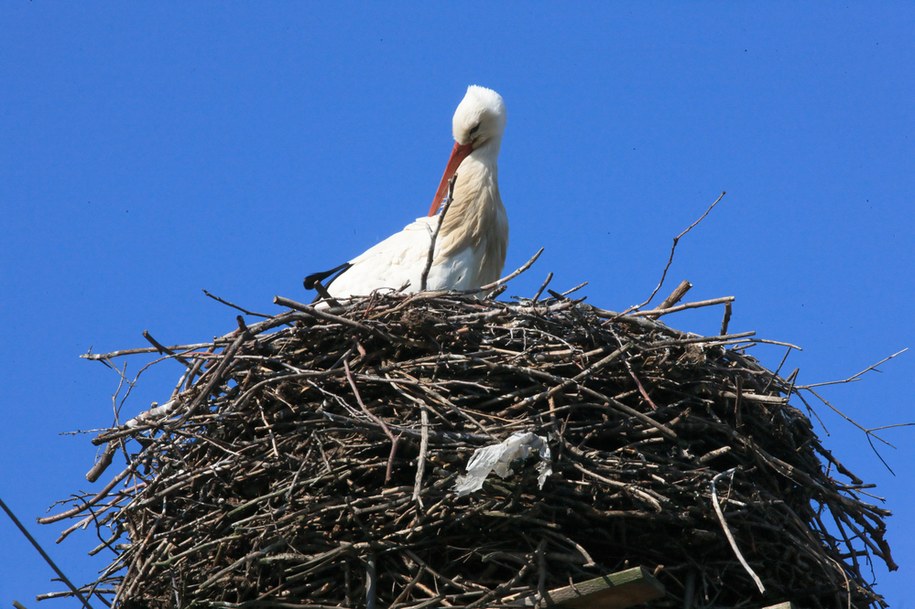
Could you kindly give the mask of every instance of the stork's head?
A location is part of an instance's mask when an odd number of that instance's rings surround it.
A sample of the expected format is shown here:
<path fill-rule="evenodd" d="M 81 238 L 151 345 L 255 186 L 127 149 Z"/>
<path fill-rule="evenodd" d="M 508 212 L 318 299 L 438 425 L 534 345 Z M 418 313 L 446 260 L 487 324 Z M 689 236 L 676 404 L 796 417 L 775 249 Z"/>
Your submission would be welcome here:
<path fill-rule="evenodd" d="M 477 149 L 490 142 L 500 140 L 505 127 L 506 119 L 506 112 L 504 103 L 501 96 L 493 90 L 481 86 L 471 85 L 457 108 L 453 117 L 453 135 L 456 142 L 461 145 L 470 145 L 472 150 Z"/>
<path fill-rule="evenodd" d="M 481 86 L 471 85 L 453 115 L 453 133 L 455 144 L 430 208 L 429 215 L 435 215 L 448 191 L 448 184 L 463 160 L 474 151 L 479 150 L 479 155 L 485 155 L 493 164 L 499 151 L 500 144 L 506 121 L 505 106 L 501 96 L 493 90 Z"/>

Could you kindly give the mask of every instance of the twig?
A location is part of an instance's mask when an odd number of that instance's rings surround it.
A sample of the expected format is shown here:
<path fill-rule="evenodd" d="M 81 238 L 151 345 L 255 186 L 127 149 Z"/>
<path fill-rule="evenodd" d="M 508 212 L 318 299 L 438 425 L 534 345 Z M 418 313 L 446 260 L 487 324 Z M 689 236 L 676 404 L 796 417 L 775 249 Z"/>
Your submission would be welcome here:
<path fill-rule="evenodd" d="M 169 356 L 175 359 L 185 366 L 189 366 L 190 365 L 187 359 L 160 343 L 146 330 L 144 330 L 141 335 L 157 349 L 161 353 Z"/>
<path fill-rule="evenodd" d="M 568 297 L 571 294 L 580 290 L 588 285 L 588 282 L 583 282 L 571 288 L 560 293 L 560 295 L 564 298 Z"/>
<path fill-rule="evenodd" d="M 220 303 L 235 309 L 246 315 L 264 318 L 268 318 L 272 317 L 269 315 L 251 311 L 213 294 L 204 288 L 203 293 L 208 297 Z"/>
<path fill-rule="evenodd" d="M 102 361 L 103 363 L 115 358 L 133 355 L 161 352 L 158 347 L 142 347 L 138 348 L 120 350 L 99 354 L 88 352 L 79 356 L 80 358 L 92 361 Z M 185 353 L 198 349 L 202 349 L 210 346 L 214 343 L 197 343 L 195 344 L 181 345 L 168 347 L 164 347 L 172 352 L 180 351 Z"/>
<path fill-rule="evenodd" d="M 319 281 L 315 281 L 311 287 L 318 292 L 319 298 L 325 302 L 327 302 L 329 306 L 336 308 L 341 307 L 341 304 L 332 296 L 324 285 Z"/>
<path fill-rule="evenodd" d="M 544 281 L 531 300 L 533 302 L 537 302 L 545 289 L 546 289 L 553 277 L 553 273 L 549 271 Z"/>
<path fill-rule="evenodd" d="M 732 296 L 727 296 L 701 301 L 690 302 L 674 306 L 664 309 L 655 309 L 643 311 L 638 311 L 630 312 L 629 315 L 636 317 L 644 316 L 654 318 L 688 309 L 697 308 L 732 302 L 735 298 Z"/>
<path fill-rule="evenodd" d="M 715 475 L 710 482 L 711 490 L 711 499 L 713 508 L 718 518 L 724 533 L 732 549 L 740 563 L 753 580 L 761 594 L 765 594 L 765 588 L 761 580 L 749 565 L 741 553 L 729 528 L 718 500 L 716 485 L 717 481 L 723 477 L 729 475 L 733 478 L 737 468 L 732 468 Z"/>
<path fill-rule="evenodd" d="M 343 358 L 343 365 L 348 382 L 360 407 L 371 420 L 378 424 L 390 440 L 392 444 L 390 453 L 386 468 L 385 483 L 390 482 L 392 471 L 394 458 L 397 450 L 398 438 L 394 436 L 387 424 L 382 419 L 371 412 L 366 406 L 357 387 L 347 360 Z"/>
<path fill-rule="evenodd" d="M 545 248 L 541 247 L 526 263 L 508 275 L 494 282 L 485 285 L 475 290 L 468 291 L 471 293 L 481 292 L 491 290 L 505 284 L 525 271 L 533 265 L 543 252 Z"/>
<path fill-rule="evenodd" d="M 274 296 L 274 303 L 282 306 L 286 306 L 297 310 L 310 316 L 338 323 L 342 325 L 362 330 L 375 335 L 387 341 L 394 342 L 400 342 L 397 338 L 376 328 L 367 325 L 346 317 L 329 313 L 324 309 L 318 308 L 303 304 L 281 296 Z"/>
<path fill-rule="evenodd" d="M 376 558 L 374 554 L 370 554 L 366 559 L 366 589 L 365 593 L 366 597 L 366 609 L 376 609 L 377 605 L 377 588 L 378 584 L 377 579 Z"/>
<path fill-rule="evenodd" d="M 877 368 L 881 365 L 908 351 L 908 348 L 903 348 L 860 371 L 844 379 L 821 382 L 797 386 L 797 390 L 808 390 L 814 388 L 854 382 L 867 373 L 871 371 L 880 372 Z"/>
<path fill-rule="evenodd" d="M 428 275 L 431 269 L 434 257 L 436 241 L 443 223 L 446 214 L 453 200 L 453 192 L 457 177 L 456 172 L 449 181 L 448 194 L 437 219 L 436 229 L 432 233 L 426 262 L 421 275 L 420 287 L 420 291 L 426 291 Z"/>
<path fill-rule="evenodd" d="M 417 468 L 412 499 L 415 501 L 419 510 L 424 508 L 421 495 L 422 487 L 422 482 L 425 470 L 426 460 L 428 451 L 429 433 L 428 427 L 429 423 L 428 416 L 428 412 L 425 403 L 421 402 L 420 405 L 421 429 L 421 437 L 419 454 L 417 458 Z"/>
<path fill-rule="evenodd" d="M 657 410 L 658 406 L 654 403 L 645 389 L 643 385 L 633 371 L 631 365 L 627 362 L 627 368 L 630 376 L 636 384 L 640 393 L 647 404 L 649 404 L 652 410 Z"/>
<path fill-rule="evenodd" d="M 865 427 L 856 421 L 836 407 L 822 395 L 812 389 L 808 386 L 802 387 L 798 385 L 797 390 L 803 389 L 815 396 L 818 400 L 832 410 L 842 418 L 866 434 L 868 438 L 872 437 L 891 448 L 896 448 L 893 444 L 875 434 L 872 430 Z M 873 446 L 871 445 L 877 455 L 887 468 L 892 471 Z M 912 423 L 905 423 L 904 425 L 909 425 Z M 882 428 L 887 428 L 887 425 Z"/>
<path fill-rule="evenodd" d="M 728 328 L 732 313 L 732 302 L 726 302 L 724 306 L 724 312 L 720 329 L 719 334 L 723 335 L 727 334 Z"/>
<path fill-rule="evenodd" d="M 683 297 L 693 286 L 689 281 L 683 280 L 674 290 L 661 304 L 656 307 L 658 309 L 667 309 L 673 306 L 683 298 Z"/>
<path fill-rule="evenodd" d="M 627 309 L 626 313 L 640 309 L 651 301 L 662 287 L 669 269 L 673 261 L 676 248 L 680 239 L 688 233 L 700 223 L 725 196 L 726 191 L 723 191 L 718 197 L 705 211 L 701 216 L 676 236 L 674 237 L 669 256 L 664 268 L 660 279 L 657 285 L 647 299 L 643 302 Z"/>

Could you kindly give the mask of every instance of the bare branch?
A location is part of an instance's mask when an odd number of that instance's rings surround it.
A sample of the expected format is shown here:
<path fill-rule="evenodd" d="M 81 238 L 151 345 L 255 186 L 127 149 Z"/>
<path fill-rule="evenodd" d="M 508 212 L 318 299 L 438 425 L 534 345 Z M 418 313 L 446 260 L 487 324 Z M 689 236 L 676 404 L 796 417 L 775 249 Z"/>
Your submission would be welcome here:
<path fill-rule="evenodd" d="M 726 471 L 720 472 L 713 477 L 710 483 L 712 505 L 720 523 L 723 531 L 732 549 L 740 563 L 753 580 L 761 594 L 765 594 L 765 588 L 759 577 L 749 565 L 738 547 L 733 535 L 727 523 L 719 502 L 717 493 L 716 484 L 718 480 L 727 475 L 733 476 L 737 468 L 732 468 Z"/>
<path fill-rule="evenodd" d="M 251 311 L 213 294 L 204 288 L 203 293 L 208 297 L 220 303 L 235 309 L 246 315 L 264 318 L 269 318 L 270 316 L 266 314 Z"/>
<path fill-rule="evenodd" d="M 726 191 L 723 191 L 718 197 L 705 211 L 701 216 L 676 236 L 673 239 L 669 257 L 662 272 L 661 278 L 655 288 L 646 300 L 639 304 L 629 308 L 626 312 L 638 310 L 647 305 L 656 295 L 663 285 L 668 271 L 673 261 L 676 248 L 680 239 L 687 234 L 700 223 L 725 196 Z"/>
<path fill-rule="evenodd" d="M 453 192 L 458 174 L 455 173 L 449 181 L 448 190 L 448 194 L 438 217 L 436 227 L 431 236 L 429 248 L 426 263 L 421 275 L 420 287 L 420 291 L 426 291 L 428 275 L 432 266 L 434 257 L 436 241 L 443 223 L 445 217 L 453 200 Z"/>

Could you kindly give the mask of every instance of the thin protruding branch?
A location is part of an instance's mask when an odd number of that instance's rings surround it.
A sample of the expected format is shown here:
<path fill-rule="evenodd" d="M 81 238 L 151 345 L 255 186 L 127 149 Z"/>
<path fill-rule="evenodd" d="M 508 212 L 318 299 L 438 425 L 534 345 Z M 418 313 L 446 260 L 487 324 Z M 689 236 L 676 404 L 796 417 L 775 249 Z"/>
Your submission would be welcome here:
<path fill-rule="evenodd" d="M 436 227 L 431 237 L 426 263 L 421 275 L 420 287 L 420 291 L 426 291 L 428 276 L 431 269 L 434 258 L 435 248 L 436 242 L 445 217 L 453 200 L 453 192 L 457 177 L 455 173 L 449 181 L 448 190 L 448 194 L 437 219 Z"/>
<path fill-rule="evenodd" d="M 235 309 L 246 315 L 264 318 L 268 318 L 271 316 L 269 315 L 252 311 L 249 310 L 220 297 L 214 294 L 205 289 L 202 289 L 203 293 L 208 297 L 220 303 Z"/>
<path fill-rule="evenodd" d="M 469 291 L 472 292 L 470 293 L 487 291 L 501 286 L 524 272 L 533 265 L 543 252 L 545 248 L 541 247 L 526 263 L 508 275 L 494 282 L 482 286 L 476 290 Z"/>
<path fill-rule="evenodd" d="M 396 453 L 399 437 L 394 435 L 384 420 L 372 413 L 365 404 L 358 389 L 346 358 L 343 358 L 343 365 L 348 382 L 360 407 L 367 416 L 379 426 L 391 441 L 392 445 L 387 465 L 385 479 L 385 483 L 389 483 L 392 473 L 393 461 Z"/>
<path fill-rule="evenodd" d="M 727 334 L 728 328 L 732 313 L 732 302 L 726 302 L 724 306 L 724 312 L 721 325 L 719 334 L 723 335 Z"/>
<path fill-rule="evenodd" d="M 673 306 L 680 301 L 683 297 L 693 286 L 688 280 L 682 280 L 669 296 L 656 308 L 661 309 L 667 309 Z"/>
<path fill-rule="evenodd" d="M 190 364 L 186 358 L 158 342 L 147 330 L 144 330 L 141 335 L 156 348 L 160 353 L 172 357 L 185 366 L 190 366 Z"/>
<path fill-rule="evenodd" d="M 312 287 L 317 291 L 321 300 L 325 302 L 330 306 L 335 308 L 339 308 L 341 306 L 339 302 L 332 296 L 324 285 L 319 281 L 315 281 Z"/>
<path fill-rule="evenodd" d="M 867 373 L 872 371 L 876 372 L 880 372 L 877 368 L 881 365 L 908 351 L 908 348 L 903 348 L 860 371 L 846 378 L 837 380 L 821 382 L 797 386 L 798 390 L 802 390 L 854 382 Z"/>
<path fill-rule="evenodd" d="M 646 300 L 639 304 L 629 308 L 627 312 L 638 310 L 647 305 L 657 294 L 663 285 L 669 269 L 673 262 L 675 251 L 680 239 L 687 234 L 700 223 L 725 196 L 726 191 L 723 191 L 718 197 L 705 211 L 701 216 L 686 228 L 673 238 L 673 240 L 669 256 L 664 268 L 660 279 L 657 285 Z"/>
<path fill-rule="evenodd" d="M 718 518 L 724 533 L 732 549 L 740 563 L 753 580 L 761 594 L 765 594 L 765 588 L 762 582 L 758 576 L 749 565 L 738 547 L 731 531 L 727 523 L 719 502 L 717 493 L 716 484 L 718 480 L 727 475 L 731 475 L 732 479 L 737 468 L 732 468 L 715 475 L 710 482 L 712 506 Z"/>
<path fill-rule="evenodd" d="M 429 442 L 429 425 L 428 410 L 425 403 L 420 403 L 421 431 L 421 437 L 419 454 L 417 458 L 417 466 L 412 499 L 415 501 L 419 509 L 424 508 L 421 495 L 422 487 L 422 481 L 424 476 Z"/>
<path fill-rule="evenodd" d="M 544 281 L 531 300 L 533 302 L 537 302 L 551 281 L 553 277 L 553 273 L 549 271 Z"/>
<path fill-rule="evenodd" d="M 697 308 L 733 302 L 734 296 L 722 297 L 700 301 L 690 302 L 674 306 L 664 309 L 654 309 L 643 311 L 634 311 L 629 314 L 635 317 L 647 317 L 654 318 L 688 309 Z"/>
<path fill-rule="evenodd" d="M 377 609 L 377 587 L 378 589 L 376 558 L 374 554 L 370 554 L 366 559 L 366 609 Z"/>
<path fill-rule="evenodd" d="M 119 350 L 106 353 L 94 353 L 90 352 L 80 355 L 80 358 L 93 361 L 101 361 L 107 364 L 108 360 L 133 355 L 161 352 L 158 347 L 141 347 L 137 348 Z M 186 352 L 211 346 L 214 343 L 197 343 L 191 344 L 166 347 L 170 351 L 175 352 L 179 351 Z"/>

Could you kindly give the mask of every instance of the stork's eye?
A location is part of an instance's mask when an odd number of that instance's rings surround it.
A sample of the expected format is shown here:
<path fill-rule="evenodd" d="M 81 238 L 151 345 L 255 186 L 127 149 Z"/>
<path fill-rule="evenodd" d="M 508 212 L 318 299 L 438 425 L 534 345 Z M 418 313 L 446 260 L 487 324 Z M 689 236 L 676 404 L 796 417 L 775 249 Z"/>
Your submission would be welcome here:
<path fill-rule="evenodd" d="M 480 124 L 479 123 L 471 129 L 469 133 L 470 136 L 473 137 L 476 135 L 480 128 Z"/>

